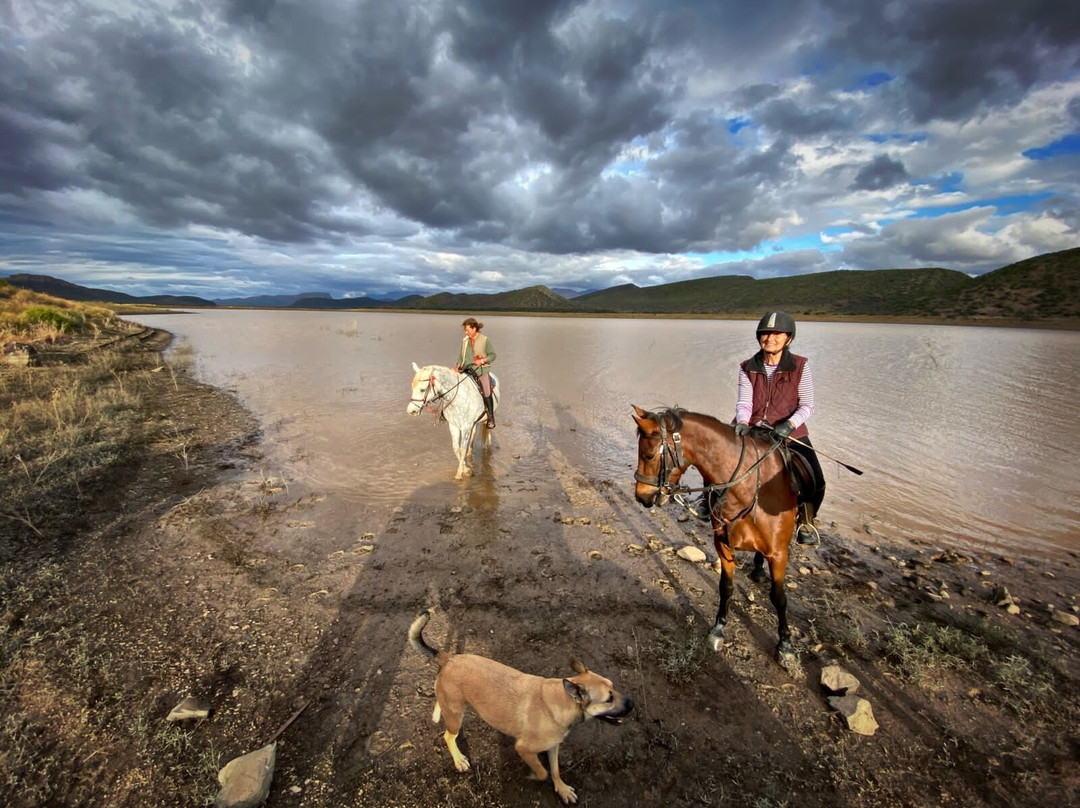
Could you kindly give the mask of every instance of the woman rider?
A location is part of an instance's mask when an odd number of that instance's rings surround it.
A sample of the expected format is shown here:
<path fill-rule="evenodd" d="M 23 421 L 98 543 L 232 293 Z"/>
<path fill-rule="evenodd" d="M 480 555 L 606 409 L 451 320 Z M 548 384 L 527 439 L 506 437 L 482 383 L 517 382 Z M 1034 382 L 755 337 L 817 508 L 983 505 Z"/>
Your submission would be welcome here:
<path fill-rule="evenodd" d="M 464 372 L 474 376 L 479 382 L 487 415 L 486 427 L 490 429 L 495 427 L 494 412 L 489 366 L 497 358 L 490 339 L 480 332 L 484 325 L 470 316 L 462 324 L 465 335 L 462 341 L 460 353 L 455 369 L 459 373 Z"/>
<path fill-rule="evenodd" d="M 734 427 L 736 435 L 741 437 L 749 434 L 752 426 L 771 428 L 771 434 L 782 440 L 792 437 L 787 446 L 808 460 L 815 480 L 813 490 L 801 493 L 798 514 L 797 542 L 804 545 L 818 545 L 820 541 L 814 518 L 824 498 L 825 482 L 820 464 L 811 444 L 805 423 L 815 410 L 813 379 L 807 358 L 790 352 L 789 347 L 795 338 L 796 324 L 790 315 L 779 310 L 765 314 L 758 323 L 756 335 L 761 350 L 740 364 L 738 378 L 738 394 Z"/>

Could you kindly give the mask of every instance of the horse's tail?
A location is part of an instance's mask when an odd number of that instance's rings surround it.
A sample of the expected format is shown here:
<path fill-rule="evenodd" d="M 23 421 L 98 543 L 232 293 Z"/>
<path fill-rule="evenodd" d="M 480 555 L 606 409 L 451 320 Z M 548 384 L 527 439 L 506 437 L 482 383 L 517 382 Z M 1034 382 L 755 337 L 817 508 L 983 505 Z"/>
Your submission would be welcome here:
<path fill-rule="evenodd" d="M 426 643 L 422 635 L 423 630 L 435 612 L 435 608 L 429 608 L 420 612 L 411 624 L 408 634 L 409 642 L 412 648 L 429 659 L 437 660 L 441 669 L 447 655 L 433 648 Z"/>

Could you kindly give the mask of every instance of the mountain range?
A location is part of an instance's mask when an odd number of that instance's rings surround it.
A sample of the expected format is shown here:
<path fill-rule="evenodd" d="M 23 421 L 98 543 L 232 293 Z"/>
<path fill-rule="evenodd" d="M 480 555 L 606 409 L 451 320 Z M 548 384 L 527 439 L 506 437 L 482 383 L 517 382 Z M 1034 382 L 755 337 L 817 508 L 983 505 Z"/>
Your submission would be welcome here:
<path fill-rule="evenodd" d="M 161 295 L 138 297 L 115 291 L 84 287 L 45 275 L 14 274 L 5 279 L 13 285 L 75 301 L 182 307 L 223 306 L 273 308 L 346 309 L 381 309 L 438 311 L 570 313 L 585 314 L 755 316 L 768 309 L 783 309 L 794 315 L 820 317 L 847 316 L 954 319 L 960 321 L 1017 320 L 1080 327 L 1080 248 L 1035 256 L 974 278 L 958 271 L 944 268 L 844 270 L 758 280 L 748 276 L 725 275 L 646 287 L 629 284 L 575 295 L 572 290 L 536 286 L 495 294 L 462 294 L 406 295 L 389 301 L 367 297 L 336 299 L 325 292 L 212 300 L 189 296 Z"/>

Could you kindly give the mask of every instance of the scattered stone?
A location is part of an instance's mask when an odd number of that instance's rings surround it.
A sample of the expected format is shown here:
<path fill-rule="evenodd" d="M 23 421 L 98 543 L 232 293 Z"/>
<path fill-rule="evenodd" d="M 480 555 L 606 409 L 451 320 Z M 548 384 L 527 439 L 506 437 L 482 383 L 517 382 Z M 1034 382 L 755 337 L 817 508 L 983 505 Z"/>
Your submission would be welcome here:
<path fill-rule="evenodd" d="M 588 553 L 588 557 L 593 560 L 602 560 L 603 556 L 601 552 L 593 550 Z"/>
<path fill-rule="evenodd" d="M 579 517 L 577 520 L 577 524 L 587 526 L 591 524 L 591 517 Z"/>
<path fill-rule="evenodd" d="M 993 590 L 990 597 L 991 602 L 998 606 L 1007 608 L 1016 604 L 1016 600 L 1009 592 L 1006 587 L 1002 585 Z"/>
<path fill-rule="evenodd" d="M 868 588 L 875 591 L 878 589 L 878 584 L 874 581 L 869 581 L 865 583 Z"/>
<path fill-rule="evenodd" d="M 810 575 L 812 571 L 807 567 L 803 566 L 799 567 L 798 571 L 800 575 Z"/>
<path fill-rule="evenodd" d="M 849 729 L 858 734 L 870 736 L 874 735 L 879 726 L 874 717 L 870 703 L 865 699 L 852 695 L 828 697 L 829 705 L 843 716 Z"/>
<path fill-rule="evenodd" d="M 172 722 L 190 719 L 200 719 L 208 717 L 211 709 L 208 703 L 201 699 L 193 697 L 187 697 L 177 704 L 171 711 L 166 718 L 166 720 Z"/>
<path fill-rule="evenodd" d="M 683 559 L 693 563 L 701 563 L 705 561 L 707 557 L 705 553 L 700 549 L 696 547 L 685 545 L 677 550 L 677 555 Z"/>
<path fill-rule="evenodd" d="M 1055 610 L 1052 614 L 1052 619 L 1061 624 L 1068 626 L 1076 626 L 1080 625 L 1080 618 L 1075 614 L 1058 610 Z"/>
<path fill-rule="evenodd" d="M 256 808 L 268 798 L 276 760 L 276 742 L 246 755 L 232 760 L 218 772 L 218 780 L 222 787 L 217 796 L 216 802 L 217 808 Z"/>
<path fill-rule="evenodd" d="M 682 523 L 688 522 L 690 518 L 689 514 L 682 512 L 677 517 L 677 522 Z"/>
<path fill-rule="evenodd" d="M 0 354 L 6 362 L 13 365 L 30 367 L 38 365 L 38 353 L 36 347 L 30 343 L 16 342 L 11 342 L 3 345 L 2 350 Z"/>
<path fill-rule="evenodd" d="M 829 665 L 822 669 L 820 677 L 820 683 L 831 695 L 840 696 L 854 694 L 860 686 L 860 681 L 854 676 L 838 665 Z"/>

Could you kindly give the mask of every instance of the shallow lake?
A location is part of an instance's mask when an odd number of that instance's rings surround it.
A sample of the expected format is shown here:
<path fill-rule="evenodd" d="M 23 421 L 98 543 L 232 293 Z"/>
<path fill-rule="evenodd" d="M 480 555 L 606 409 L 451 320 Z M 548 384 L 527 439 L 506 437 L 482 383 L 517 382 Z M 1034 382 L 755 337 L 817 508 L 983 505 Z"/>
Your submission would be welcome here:
<path fill-rule="evenodd" d="M 822 457 L 829 488 L 819 521 L 847 534 L 921 539 L 940 546 L 964 546 L 1017 554 L 1080 551 L 1080 475 L 1075 470 L 1080 438 L 1080 333 L 1046 330 L 801 322 L 794 350 L 811 358 L 818 409 L 808 425 L 817 449 L 865 472 L 859 477 Z M 204 310 L 125 318 L 175 333 L 174 346 L 191 346 L 197 378 L 235 393 L 263 423 L 266 470 L 352 502 L 391 502 L 442 496 L 456 466 L 447 428 L 429 415 L 406 416 L 413 363 L 453 365 L 460 344 L 462 315 L 414 313 Z M 650 408 L 676 405 L 730 419 L 734 411 L 737 364 L 756 350 L 753 321 L 534 317 L 495 315 L 480 317 L 496 351 L 503 396 L 492 454 L 478 474 L 545 480 L 555 452 L 590 476 L 630 488 L 637 453 L 631 403 Z M 477 477 L 455 485 L 477 485 Z"/>

